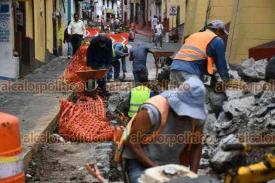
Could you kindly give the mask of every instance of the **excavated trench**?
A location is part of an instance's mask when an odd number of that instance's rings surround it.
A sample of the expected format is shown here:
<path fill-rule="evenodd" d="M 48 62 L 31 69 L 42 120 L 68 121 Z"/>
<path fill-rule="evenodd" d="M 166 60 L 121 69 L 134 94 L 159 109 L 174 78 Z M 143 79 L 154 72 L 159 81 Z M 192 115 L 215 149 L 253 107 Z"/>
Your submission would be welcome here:
<path fill-rule="evenodd" d="M 275 82 L 269 82 L 263 81 L 263 69 L 257 69 L 258 72 L 251 76 L 251 72 L 249 72 L 249 67 L 255 67 L 249 59 L 242 66 L 242 70 L 241 74 L 245 74 L 250 78 L 246 84 L 246 88 L 228 88 L 224 91 L 225 99 L 220 93 L 216 93 L 209 95 L 213 103 L 208 103 L 209 114 L 205 126 L 204 133 L 213 137 L 214 141 L 203 145 L 203 150 L 200 170 L 198 174 L 205 175 L 209 175 L 222 181 L 228 169 L 234 168 L 263 160 L 263 154 L 272 150 L 267 148 L 247 154 L 239 152 L 224 152 L 221 148 L 222 144 L 231 143 L 247 142 L 246 140 L 252 135 L 257 135 L 263 137 L 274 134 L 275 130 L 275 99 L 274 86 Z M 43 144 L 40 149 L 35 155 L 31 163 L 27 172 L 27 182 L 95 182 L 96 180 L 88 174 L 84 167 L 86 163 L 96 162 L 103 176 L 112 182 L 120 182 L 122 181 L 120 168 L 115 165 L 112 160 L 114 149 L 112 143 L 80 143 L 64 142 L 58 135 L 54 135 L 60 143 L 51 143 Z M 113 92 L 108 101 L 108 113 L 112 116 L 116 107 L 127 95 L 129 90 L 125 89 L 129 86 L 125 84 L 124 89 L 126 90 Z M 169 70 L 160 75 L 163 79 L 168 80 Z M 240 80 L 239 72 L 234 71 L 232 74 L 234 78 Z M 255 63 L 259 66 L 267 63 L 263 62 Z M 217 108 L 220 110 L 220 114 L 215 113 Z M 58 128 L 54 133 L 58 134 Z M 247 141 L 251 143 L 257 143 L 251 141 Z"/>
<path fill-rule="evenodd" d="M 121 170 L 113 160 L 114 146 L 112 142 L 94 142 L 89 143 L 71 142 L 70 140 L 66 140 L 61 136 L 59 134 L 59 127 L 56 123 L 56 128 L 52 130 L 53 133 L 47 135 L 47 143 L 42 144 L 38 150 L 33 156 L 26 173 L 26 183 L 43 182 L 51 182 L 60 183 L 69 182 L 84 183 L 99 182 L 94 177 L 89 174 L 85 167 L 85 164 L 96 163 L 103 177 L 110 182 L 122 182 Z M 122 93 L 114 92 L 107 103 L 107 113 L 110 118 L 113 114 L 111 110 L 114 110 L 118 104 L 124 97 Z M 70 96 L 69 101 L 76 102 L 77 98 L 74 94 Z M 114 115 L 111 119 L 115 119 Z"/>

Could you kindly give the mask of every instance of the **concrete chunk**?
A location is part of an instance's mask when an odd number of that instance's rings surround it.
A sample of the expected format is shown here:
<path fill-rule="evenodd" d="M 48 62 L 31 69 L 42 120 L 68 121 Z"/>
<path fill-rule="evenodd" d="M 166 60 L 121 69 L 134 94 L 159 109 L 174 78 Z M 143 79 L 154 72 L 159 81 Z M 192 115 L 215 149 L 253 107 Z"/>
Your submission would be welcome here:
<path fill-rule="evenodd" d="M 221 147 L 223 144 L 234 143 L 239 143 L 239 141 L 235 135 L 232 134 L 221 140 L 217 148 L 214 150 L 213 155 L 210 161 L 210 163 L 213 169 L 218 172 L 224 172 L 228 170 L 229 168 L 233 167 L 238 164 L 239 161 L 241 156 L 240 157 L 241 153 L 237 151 L 226 152 L 221 149 Z"/>
<path fill-rule="evenodd" d="M 254 105 L 255 104 L 255 100 L 254 96 L 249 96 L 244 98 L 231 100 L 226 102 L 225 103 L 223 106 L 224 111 L 227 112 L 228 112 L 233 115 L 233 117 L 239 116 L 246 113 L 248 109 Z"/>

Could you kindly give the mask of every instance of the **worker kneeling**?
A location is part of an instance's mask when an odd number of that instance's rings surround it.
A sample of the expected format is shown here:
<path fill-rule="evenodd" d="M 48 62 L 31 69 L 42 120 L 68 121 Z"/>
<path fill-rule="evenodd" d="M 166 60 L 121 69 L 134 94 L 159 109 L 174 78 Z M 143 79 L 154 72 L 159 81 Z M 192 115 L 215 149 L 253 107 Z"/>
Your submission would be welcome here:
<path fill-rule="evenodd" d="M 192 143 L 193 139 L 190 134 L 195 134 L 200 136 L 206 118 L 205 97 L 205 88 L 201 80 L 197 77 L 191 77 L 181 84 L 177 89 L 165 92 L 161 94 L 151 98 L 140 107 L 138 112 L 128 124 L 122 137 L 125 140 L 121 139 L 117 152 L 122 152 L 122 157 L 124 161 L 126 173 L 131 183 L 136 183 L 145 169 L 161 165 L 170 164 L 182 164 L 186 166 L 190 166 L 191 170 L 196 173 L 199 167 L 201 152 L 201 142 Z M 173 143 L 168 141 L 172 139 L 171 136 L 173 136 Z M 129 132 L 129 136 L 125 135 Z"/>

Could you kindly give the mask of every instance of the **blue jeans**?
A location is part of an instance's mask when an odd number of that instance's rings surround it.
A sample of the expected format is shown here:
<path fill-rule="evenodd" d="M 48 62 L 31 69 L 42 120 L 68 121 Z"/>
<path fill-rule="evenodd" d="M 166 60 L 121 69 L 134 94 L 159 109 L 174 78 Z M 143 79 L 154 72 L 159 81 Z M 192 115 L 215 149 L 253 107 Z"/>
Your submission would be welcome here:
<path fill-rule="evenodd" d="M 126 61 L 124 56 L 122 59 L 121 57 L 122 70 L 124 72 L 128 71 L 126 69 Z"/>
<path fill-rule="evenodd" d="M 159 42 L 160 43 L 160 47 L 162 47 L 162 39 L 163 39 L 162 35 L 156 35 L 155 40 L 155 44 L 156 48 Z"/>
<path fill-rule="evenodd" d="M 136 160 L 134 159 L 125 159 L 126 167 L 125 167 L 131 183 L 139 183 L 138 180 L 143 173 L 146 168 Z"/>
<path fill-rule="evenodd" d="M 171 70 L 170 73 L 170 79 L 171 83 L 172 83 L 176 86 L 178 86 L 186 80 L 190 78 L 191 77 L 195 77 L 199 78 L 199 76 L 185 72 L 186 71 L 175 70 Z"/>
<path fill-rule="evenodd" d="M 71 42 L 67 42 L 67 56 L 72 56 L 73 54 L 73 50 Z"/>
<path fill-rule="evenodd" d="M 140 83 L 141 82 L 140 77 L 141 71 L 142 73 L 143 74 L 146 76 L 147 76 L 148 79 L 148 72 L 147 68 L 144 68 L 139 70 L 135 70 L 133 71 L 134 79 L 135 83 Z"/>

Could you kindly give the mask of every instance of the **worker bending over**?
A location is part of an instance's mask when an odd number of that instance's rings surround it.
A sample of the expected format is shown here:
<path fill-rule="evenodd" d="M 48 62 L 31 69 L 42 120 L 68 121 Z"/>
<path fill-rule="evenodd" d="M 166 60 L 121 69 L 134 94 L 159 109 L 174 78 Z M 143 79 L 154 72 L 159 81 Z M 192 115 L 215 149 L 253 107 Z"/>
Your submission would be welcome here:
<path fill-rule="evenodd" d="M 223 80 L 224 81 L 229 81 L 228 65 L 225 58 L 225 48 L 223 40 L 220 36 L 224 35 L 228 35 L 224 23 L 220 20 L 214 20 L 207 25 L 206 30 L 201 32 L 195 33 L 191 35 L 186 39 L 184 44 L 181 48 L 176 54 L 172 63 L 171 67 L 171 71 L 170 78 L 173 83 L 182 82 L 192 75 L 198 76 L 202 79 L 205 74 L 213 75 L 214 71 L 214 63 L 218 72 Z"/>
<path fill-rule="evenodd" d="M 140 83 L 135 87 L 131 89 L 131 91 L 126 99 L 118 105 L 117 110 L 119 113 L 125 117 L 129 117 L 131 118 L 133 117 L 135 113 L 137 113 L 140 106 L 146 101 L 150 98 L 156 95 L 156 91 L 150 89 L 148 82 L 148 75 L 145 73 L 141 71 L 140 71 L 136 73 L 138 74 L 140 79 Z"/>
<path fill-rule="evenodd" d="M 125 79 L 126 68 L 126 64 L 125 59 L 129 54 L 128 55 L 128 50 L 127 46 L 121 43 L 114 43 L 112 49 L 112 57 L 113 57 L 112 61 L 112 65 L 114 69 L 114 80 L 118 80 L 119 79 L 120 71 L 120 60 L 121 60 L 123 75 L 123 79 Z M 113 69 L 111 68 L 108 74 L 108 80 L 112 79 Z"/>
<path fill-rule="evenodd" d="M 138 73 L 142 72 L 148 76 L 148 71 L 146 66 L 147 56 L 149 51 L 149 47 L 144 46 L 140 41 L 138 44 L 137 42 L 137 46 L 136 46 L 130 50 L 130 55 L 129 60 L 134 62 L 133 63 L 132 65 L 133 69 L 134 81 L 137 83 L 141 82 Z"/>
<path fill-rule="evenodd" d="M 166 164 L 180 164 L 189 165 L 193 173 L 198 171 L 201 154 L 201 145 L 200 141 L 196 141 L 196 143 L 190 143 L 190 131 L 200 137 L 206 117 L 205 98 L 205 88 L 201 80 L 196 77 L 191 77 L 181 84 L 178 89 L 167 91 L 151 98 L 141 106 L 133 121 L 127 125 L 131 124 L 131 129 L 130 134 L 125 143 L 122 156 L 125 162 L 125 168 L 131 183 L 137 183 L 139 178 L 145 169 Z M 169 139 L 178 139 L 172 142 Z M 177 138 L 180 136 L 184 138 Z"/>
<path fill-rule="evenodd" d="M 93 68 L 94 69 L 107 69 L 111 68 L 112 62 L 112 41 L 111 39 L 107 37 L 105 33 L 100 33 L 100 34 L 92 39 L 89 46 L 87 50 L 87 65 Z M 106 89 L 106 80 L 105 78 L 98 81 L 98 86 L 102 91 L 103 93 L 107 92 Z"/>

